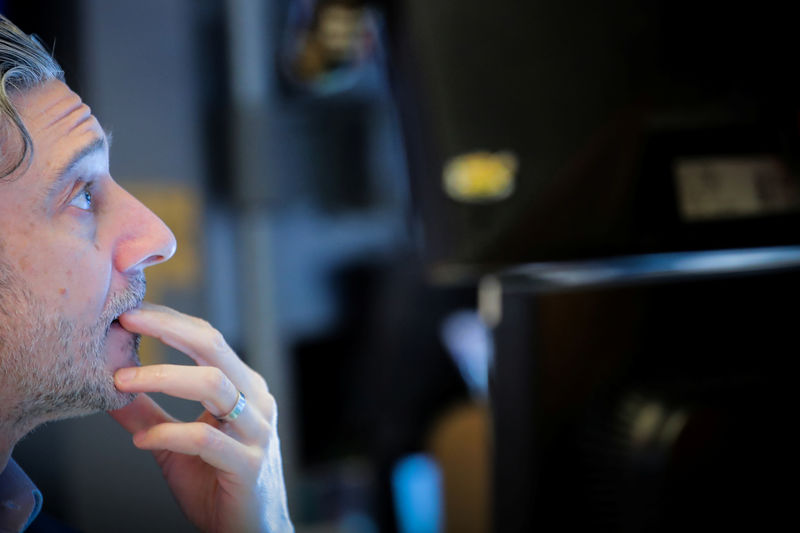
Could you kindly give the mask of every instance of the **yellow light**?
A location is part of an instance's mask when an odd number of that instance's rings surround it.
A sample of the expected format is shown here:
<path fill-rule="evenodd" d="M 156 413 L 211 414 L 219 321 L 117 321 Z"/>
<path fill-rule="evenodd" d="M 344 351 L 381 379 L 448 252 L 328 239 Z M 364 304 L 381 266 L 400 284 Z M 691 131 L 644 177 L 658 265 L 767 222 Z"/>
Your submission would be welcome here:
<path fill-rule="evenodd" d="M 443 187 L 449 197 L 457 201 L 468 202 L 481 202 L 498 201 L 506 198 L 513 193 L 518 165 L 516 156 L 509 152 L 492 153 L 487 151 L 479 151 L 458 156 L 450 160 L 445 166 L 443 176 Z"/>

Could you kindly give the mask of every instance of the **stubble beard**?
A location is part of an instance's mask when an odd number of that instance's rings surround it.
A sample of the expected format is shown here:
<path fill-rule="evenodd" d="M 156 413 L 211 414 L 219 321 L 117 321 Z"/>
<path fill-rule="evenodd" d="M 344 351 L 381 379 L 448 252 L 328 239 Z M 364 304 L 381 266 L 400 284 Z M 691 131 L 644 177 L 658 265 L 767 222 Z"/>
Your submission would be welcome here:
<path fill-rule="evenodd" d="M 121 408 L 133 401 L 135 394 L 119 392 L 115 387 L 111 370 L 107 367 L 106 342 L 111 322 L 122 312 L 140 304 L 146 291 L 143 275 L 132 278 L 128 287 L 110 298 L 96 323 L 87 327 L 80 327 L 67 318 L 48 311 L 46 307 L 24 284 L 22 280 L 0 262 L 0 383 L 5 390 L 1 394 L 4 405 L 0 406 L 0 425 L 24 434 L 44 422 L 74 417 Z M 127 358 L 126 366 L 138 365 L 139 335 L 130 335 L 123 349 Z"/>

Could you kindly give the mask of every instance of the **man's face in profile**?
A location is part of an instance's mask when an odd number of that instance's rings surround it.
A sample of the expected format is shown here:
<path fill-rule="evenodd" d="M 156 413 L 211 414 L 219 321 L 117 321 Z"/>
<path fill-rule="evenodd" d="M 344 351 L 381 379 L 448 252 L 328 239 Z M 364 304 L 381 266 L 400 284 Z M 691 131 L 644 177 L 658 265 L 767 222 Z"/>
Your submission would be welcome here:
<path fill-rule="evenodd" d="M 137 337 L 122 328 L 114 319 L 125 310 L 138 306 L 144 295 L 144 268 L 169 258 L 175 251 L 175 239 L 163 222 L 114 182 L 109 174 L 108 139 L 88 107 L 62 82 L 54 80 L 28 91 L 10 96 L 33 139 L 33 157 L 0 183 L 0 369 L 6 389 L 0 392 L 0 401 L 16 410 L 17 419 L 37 424 L 46 420 L 120 407 L 132 399 L 114 389 L 112 376 L 116 369 L 137 364 Z M 0 134 L 4 157 L 14 157 L 9 152 L 22 149 L 22 142 L 8 124 Z"/>

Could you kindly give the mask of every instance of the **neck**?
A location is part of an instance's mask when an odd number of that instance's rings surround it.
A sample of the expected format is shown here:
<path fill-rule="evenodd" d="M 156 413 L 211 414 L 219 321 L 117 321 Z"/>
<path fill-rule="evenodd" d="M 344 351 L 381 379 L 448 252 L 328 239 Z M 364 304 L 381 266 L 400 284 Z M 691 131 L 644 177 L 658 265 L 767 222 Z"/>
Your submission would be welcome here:
<path fill-rule="evenodd" d="M 0 410 L 0 474 L 4 471 L 11 456 L 11 454 L 15 445 L 23 435 L 19 435 L 19 433 L 7 420 L 3 418 L 4 413 Z M 0 398 L 0 405 L 2 405 L 2 398 Z"/>
<path fill-rule="evenodd" d="M 37 426 L 35 425 L 31 426 L 21 431 L 17 428 L 13 428 L 9 429 L 4 423 L 4 421 L 0 418 L 0 474 L 4 471 L 17 443 L 21 440 Z"/>
<path fill-rule="evenodd" d="M 10 458 L 13 447 L 6 448 L 0 445 L 0 474 L 4 471 L 7 465 Z"/>
<path fill-rule="evenodd" d="M 27 432 L 20 433 L 17 428 L 11 427 L 1 417 L 0 420 L 0 473 L 2 473 L 5 469 L 13 451 L 15 445 Z M 3 416 L 0 412 L 0 417 Z"/>
<path fill-rule="evenodd" d="M 10 388 L 0 380 L 0 473 L 4 470 L 16 444 L 29 433 L 44 421 L 35 420 L 27 416 L 20 416 L 20 411 L 17 405 L 12 404 L 2 393 Z M 2 361 L 2 355 L 0 352 L 0 361 Z"/>

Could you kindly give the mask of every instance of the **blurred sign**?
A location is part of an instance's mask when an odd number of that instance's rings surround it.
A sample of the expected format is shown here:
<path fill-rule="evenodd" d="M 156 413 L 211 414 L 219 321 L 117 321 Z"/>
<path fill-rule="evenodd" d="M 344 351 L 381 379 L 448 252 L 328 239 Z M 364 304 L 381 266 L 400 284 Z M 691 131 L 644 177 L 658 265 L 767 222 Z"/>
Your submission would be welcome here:
<path fill-rule="evenodd" d="M 679 207 L 683 218 L 688 221 L 713 220 L 776 214 L 797 210 L 800 206 L 800 188 L 796 179 L 787 172 L 786 168 L 777 158 L 770 156 L 754 156 L 750 157 L 718 157 L 684 158 L 677 160 L 674 166 L 675 178 L 677 183 Z"/>
<path fill-rule="evenodd" d="M 479 151 L 462 155 L 451 159 L 445 166 L 443 176 L 443 186 L 446 193 L 451 199 L 462 202 L 477 203 L 498 201 L 508 197 L 513 193 L 518 165 L 517 157 L 509 152 L 492 153 L 484 151 Z"/>

